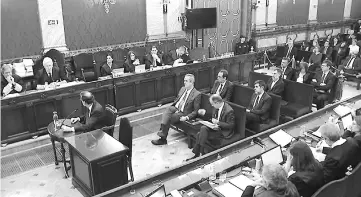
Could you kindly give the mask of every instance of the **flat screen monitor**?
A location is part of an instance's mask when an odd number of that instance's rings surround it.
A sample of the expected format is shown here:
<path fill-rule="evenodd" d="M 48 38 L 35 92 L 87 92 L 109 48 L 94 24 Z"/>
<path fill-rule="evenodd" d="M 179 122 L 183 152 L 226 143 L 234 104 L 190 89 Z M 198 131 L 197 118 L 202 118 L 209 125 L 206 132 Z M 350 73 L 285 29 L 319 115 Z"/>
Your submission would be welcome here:
<path fill-rule="evenodd" d="M 282 164 L 284 160 L 283 159 L 282 151 L 281 150 L 281 146 L 278 146 L 274 148 L 269 150 L 261 155 L 261 157 L 263 165 L 274 164 Z"/>
<path fill-rule="evenodd" d="M 166 197 L 166 194 L 164 185 L 162 185 L 160 186 L 144 197 Z"/>
<path fill-rule="evenodd" d="M 198 9 L 187 9 L 186 13 L 187 23 L 187 29 L 199 29 L 212 28 L 216 28 L 217 26 L 217 9 L 215 8 L 200 8 Z"/>

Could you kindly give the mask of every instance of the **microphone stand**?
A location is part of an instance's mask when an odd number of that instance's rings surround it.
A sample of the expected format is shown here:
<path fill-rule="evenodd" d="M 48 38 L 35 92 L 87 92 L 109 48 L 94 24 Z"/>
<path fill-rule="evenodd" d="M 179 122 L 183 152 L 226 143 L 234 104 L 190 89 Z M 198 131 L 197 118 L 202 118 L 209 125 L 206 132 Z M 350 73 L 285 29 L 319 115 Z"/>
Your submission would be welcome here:
<path fill-rule="evenodd" d="M 60 126 L 58 127 L 61 128 L 64 124 L 65 120 L 66 120 L 73 114 L 77 111 L 79 110 L 77 109 L 76 109 L 73 111 L 62 121 Z"/>

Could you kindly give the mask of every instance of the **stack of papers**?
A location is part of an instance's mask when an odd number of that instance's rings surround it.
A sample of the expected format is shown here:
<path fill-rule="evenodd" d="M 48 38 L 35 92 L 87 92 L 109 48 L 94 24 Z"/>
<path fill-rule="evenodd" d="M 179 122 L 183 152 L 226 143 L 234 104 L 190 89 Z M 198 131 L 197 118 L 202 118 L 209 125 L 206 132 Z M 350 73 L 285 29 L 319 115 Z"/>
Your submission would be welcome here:
<path fill-rule="evenodd" d="M 228 181 L 232 184 L 238 188 L 244 191 L 245 190 L 247 186 L 251 185 L 254 181 L 243 175 L 239 175 L 241 176 L 238 176 Z"/>
<path fill-rule="evenodd" d="M 215 130 L 216 129 L 218 128 L 218 125 L 212 123 L 208 121 L 205 121 L 201 120 L 198 122 L 210 128 Z"/>
<path fill-rule="evenodd" d="M 274 133 L 269 136 L 274 142 L 282 147 L 284 147 L 289 144 L 291 143 L 294 138 L 290 135 L 284 131 L 282 130 L 280 130 Z"/>
<path fill-rule="evenodd" d="M 232 184 L 228 183 L 226 183 L 221 185 L 217 187 L 215 187 L 212 191 L 213 193 L 219 197 L 229 197 L 242 196 L 243 191 L 236 187 Z"/>
<path fill-rule="evenodd" d="M 350 113 L 351 113 L 351 108 L 347 106 L 341 105 L 338 106 L 333 109 L 338 115 L 338 116 L 342 117 Z"/>

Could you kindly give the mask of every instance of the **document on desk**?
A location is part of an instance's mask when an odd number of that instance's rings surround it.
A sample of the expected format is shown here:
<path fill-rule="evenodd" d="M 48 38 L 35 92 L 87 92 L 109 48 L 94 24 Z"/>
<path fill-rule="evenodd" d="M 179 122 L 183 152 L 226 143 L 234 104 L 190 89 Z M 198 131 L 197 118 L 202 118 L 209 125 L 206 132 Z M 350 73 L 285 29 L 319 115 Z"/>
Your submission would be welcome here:
<path fill-rule="evenodd" d="M 278 131 L 274 133 L 269 136 L 274 142 L 282 147 L 284 147 L 289 144 L 291 143 L 291 142 L 294 138 L 292 136 L 281 129 L 281 130 Z"/>
<path fill-rule="evenodd" d="M 232 184 L 240 189 L 244 191 L 245 190 L 247 186 L 251 185 L 254 181 L 253 181 L 247 177 L 243 175 L 239 175 L 241 176 L 238 176 L 228 181 Z"/>
<path fill-rule="evenodd" d="M 229 183 L 224 183 L 226 184 L 223 184 L 214 188 L 212 191 L 213 193 L 219 197 L 230 197 L 241 196 L 243 192 L 243 191 L 238 188 L 235 186 Z"/>
<path fill-rule="evenodd" d="M 341 105 L 338 106 L 333 109 L 335 113 L 336 112 L 338 115 L 338 116 L 342 117 L 350 113 L 351 113 L 351 108 L 347 106 Z"/>
<path fill-rule="evenodd" d="M 208 121 L 205 121 L 201 120 L 198 122 L 210 128 L 215 130 L 216 129 L 218 128 L 218 125 L 212 123 Z"/>

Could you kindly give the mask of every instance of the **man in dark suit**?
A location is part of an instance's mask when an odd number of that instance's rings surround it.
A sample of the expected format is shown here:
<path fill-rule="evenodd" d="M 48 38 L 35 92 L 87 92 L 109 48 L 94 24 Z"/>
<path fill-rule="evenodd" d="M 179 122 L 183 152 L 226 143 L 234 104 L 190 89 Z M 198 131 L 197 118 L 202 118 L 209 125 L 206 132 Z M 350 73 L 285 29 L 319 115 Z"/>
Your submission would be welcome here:
<path fill-rule="evenodd" d="M 231 99 L 233 91 L 233 85 L 232 83 L 228 81 L 228 71 L 223 69 L 218 73 L 217 80 L 215 80 L 215 81 L 211 91 L 211 94 L 217 94 L 221 96 L 224 100 L 229 101 Z"/>
<path fill-rule="evenodd" d="M 177 49 L 176 50 L 177 59 L 175 61 L 174 59 L 173 65 L 175 66 L 183 64 L 185 64 L 189 61 L 191 60 L 189 56 L 186 52 L 186 50 L 185 46 L 182 46 Z"/>
<path fill-rule="evenodd" d="M 268 122 L 269 119 L 272 102 L 272 98 L 264 91 L 266 85 L 264 81 L 260 80 L 257 80 L 254 85 L 255 93 L 252 95 L 251 100 L 247 109 L 246 110 L 246 127 L 255 130 L 256 126 L 260 123 L 264 123 Z"/>
<path fill-rule="evenodd" d="M 297 48 L 295 47 L 294 46 L 293 40 L 291 39 L 290 38 L 285 48 L 284 55 L 282 56 L 290 59 L 294 57 L 296 58 L 297 56 Z"/>
<path fill-rule="evenodd" d="M 120 66 L 116 64 L 113 63 L 113 56 L 110 52 L 108 55 L 107 53 L 107 61 L 100 69 L 100 75 L 103 76 L 111 75 L 112 74 L 112 70 L 115 69 L 121 68 L 120 67 Z"/>
<path fill-rule="evenodd" d="M 71 118 L 71 123 L 73 124 L 77 122 L 78 122 L 82 123 L 80 125 L 76 125 L 73 127 L 71 127 L 63 125 L 62 127 L 64 131 L 81 132 L 87 132 L 102 128 L 106 126 L 107 126 L 105 120 L 105 111 L 103 107 L 95 100 L 94 96 L 91 92 L 85 91 L 84 91 L 80 93 L 80 99 L 82 103 L 83 106 L 85 106 L 86 110 L 85 114 L 81 117 Z"/>
<path fill-rule="evenodd" d="M 151 51 L 150 53 L 146 55 L 145 60 L 145 69 L 149 69 L 148 70 L 152 67 L 162 66 L 163 64 L 162 54 L 158 52 L 158 48 L 157 50 L 156 46 L 152 46 Z"/>
<path fill-rule="evenodd" d="M 47 57 L 45 57 L 43 61 L 43 68 L 37 71 L 37 72 L 34 77 L 35 78 L 36 88 L 37 89 L 45 89 L 46 87 L 46 83 L 51 84 L 55 84 L 52 82 L 66 82 L 65 80 L 66 78 L 65 73 L 60 71 L 59 67 L 55 66 L 53 66 L 53 62 L 51 58 Z"/>
<path fill-rule="evenodd" d="M 350 74 L 359 74 L 357 73 L 361 72 L 361 58 L 359 57 L 358 56 L 358 51 L 350 51 L 350 55 L 346 58 L 342 65 L 338 65 L 340 66 L 338 68 L 344 72 Z"/>
<path fill-rule="evenodd" d="M 316 104 L 317 108 L 318 109 L 319 109 L 323 108 L 325 104 L 324 104 L 326 100 L 328 100 L 330 93 L 335 82 L 336 77 L 330 72 L 330 68 L 332 64 L 333 63 L 327 60 L 323 62 L 321 66 L 322 72 L 317 73 L 312 80 L 311 85 L 313 85 L 315 89 L 314 96 L 313 94 L 314 103 Z"/>
<path fill-rule="evenodd" d="M 290 61 L 288 58 L 284 57 L 283 59 L 282 57 L 281 65 L 282 73 L 281 78 L 284 79 L 292 80 L 294 73 L 293 69 L 292 68 L 288 66 Z"/>
<path fill-rule="evenodd" d="M 7 64 L 6 64 L 1 67 L 2 76 L 1 77 L 1 95 L 4 96 L 8 95 L 9 94 L 18 93 L 23 91 L 23 82 L 21 77 L 15 74 L 12 74 L 12 69 L 11 65 Z"/>
<path fill-rule="evenodd" d="M 333 123 L 326 123 L 319 128 L 320 133 L 321 131 L 321 136 L 324 140 L 326 144 L 330 146 L 330 148 L 326 156 L 324 161 L 322 162 L 324 178 L 325 184 L 331 181 L 338 179 L 343 178 L 348 170 L 347 169 L 350 165 L 353 169 L 360 161 L 360 154 L 358 151 L 358 147 L 356 143 L 351 139 L 345 139 L 341 138 L 341 133 L 338 126 Z"/>
<path fill-rule="evenodd" d="M 282 97 L 284 89 L 284 83 L 282 79 L 280 77 L 282 74 L 282 70 L 278 68 L 276 68 L 273 72 L 272 77 L 268 82 L 265 89 L 266 92 L 271 93 L 278 95 Z"/>
<path fill-rule="evenodd" d="M 243 36 L 240 37 L 240 42 L 237 43 L 235 47 L 235 54 L 237 55 L 246 54 L 248 53 L 250 48 L 247 42 L 245 42 L 245 37 Z"/>
<path fill-rule="evenodd" d="M 333 48 L 330 46 L 329 41 L 330 40 L 326 40 L 323 47 L 322 47 L 320 52 L 323 54 L 325 54 L 327 59 L 332 60 L 332 56 Z"/>
<path fill-rule="evenodd" d="M 201 93 L 197 90 L 194 87 L 195 78 L 193 74 L 187 74 L 184 78 L 184 87 L 181 88 L 176 99 L 171 106 L 166 109 L 162 116 L 161 128 L 159 129 L 162 130 L 156 134 L 160 137 L 158 140 L 151 140 L 152 144 L 157 145 L 162 145 L 167 144 L 167 138 L 169 129 L 171 124 L 176 123 L 180 121 L 183 122 L 187 120 L 194 119 L 197 115 L 197 111 L 199 110 L 200 106 Z"/>
<path fill-rule="evenodd" d="M 186 160 L 193 159 L 200 156 L 200 154 L 204 154 L 204 147 L 208 139 L 220 139 L 226 137 L 230 137 L 234 134 L 235 121 L 235 117 L 234 112 L 231 106 L 223 101 L 221 96 L 214 94 L 209 97 L 209 103 L 213 106 L 212 117 L 210 121 L 216 126 L 210 128 L 206 126 L 202 126 L 199 132 L 196 137 L 196 143 L 193 149 L 194 156 Z M 207 113 L 205 109 L 199 109 L 198 111 L 199 115 L 203 116 Z"/>

